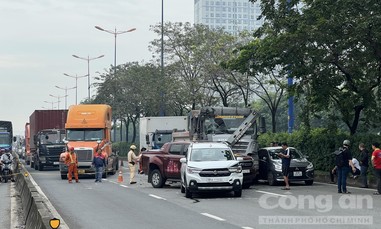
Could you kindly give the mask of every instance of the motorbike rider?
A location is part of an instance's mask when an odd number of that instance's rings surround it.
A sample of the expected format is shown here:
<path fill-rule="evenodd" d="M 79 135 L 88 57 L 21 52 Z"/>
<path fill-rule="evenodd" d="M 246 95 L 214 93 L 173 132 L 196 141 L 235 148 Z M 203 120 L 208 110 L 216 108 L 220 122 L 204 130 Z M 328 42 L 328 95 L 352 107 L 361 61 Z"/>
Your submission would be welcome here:
<path fill-rule="evenodd" d="M 7 149 L 6 148 L 5 153 L 2 154 L 0 158 L 0 162 L 3 163 L 7 160 L 10 160 L 12 162 L 11 167 L 11 181 L 13 182 L 15 181 L 13 171 L 13 157 L 9 149 Z M 0 168 L 3 169 L 3 166 Z"/>

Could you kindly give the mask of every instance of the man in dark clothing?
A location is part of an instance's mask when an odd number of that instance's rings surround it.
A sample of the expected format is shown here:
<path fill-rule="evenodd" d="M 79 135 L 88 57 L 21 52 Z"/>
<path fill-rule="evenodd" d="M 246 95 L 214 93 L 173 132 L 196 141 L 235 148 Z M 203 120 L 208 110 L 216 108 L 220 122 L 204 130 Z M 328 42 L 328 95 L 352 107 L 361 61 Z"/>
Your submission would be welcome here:
<path fill-rule="evenodd" d="M 288 145 L 285 141 L 282 145 L 283 153 L 278 153 L 278 158 L 279 156 L 282 160 L 282 171 L 285 184 L 285 187 L 281 189 L 283 190 L 290 190 L 288 177 L 289 175 L 289 170 L 291 161 L 291 157 L 290 150 L 288 147 Z"/>
<path fill-rule="evenodd" d="M 367 173 L 369 165 L 369 152 L 365 147 L 364 143 L 360 143 L 359 145 L 360 155 L 360 165 L 361 169 L 360 170 L 361 172 L 360 177 L 361 175 L 362 184 L 361 188 L 368 188 L 367 177 Z"/>
<path fill-rule="evenodd" d="M 342 150 L 336 151 L 335 152 L 337 160 L 336 161 L 337 170 L 338 178 L 338 193 L 344 193 L 348 194 L 351 192 L 347 191 L 346 184 L 347 176 L 349 172 L 351 167 L 353 172 L 357 171 L 356 170 L 352 162 L 352 155 L 349 149 L 350 144 L 350 140 L 344 140 Z"/>
<path fill-rule="evenodd" d="M 98 149 L 97 154 L 94 156 L 92 164 L 95 166 L 95 182 L 102 182 L 102 178 L 103 170 L 106 165 L 105 157 L 102 153 L 102 149 Z"/>

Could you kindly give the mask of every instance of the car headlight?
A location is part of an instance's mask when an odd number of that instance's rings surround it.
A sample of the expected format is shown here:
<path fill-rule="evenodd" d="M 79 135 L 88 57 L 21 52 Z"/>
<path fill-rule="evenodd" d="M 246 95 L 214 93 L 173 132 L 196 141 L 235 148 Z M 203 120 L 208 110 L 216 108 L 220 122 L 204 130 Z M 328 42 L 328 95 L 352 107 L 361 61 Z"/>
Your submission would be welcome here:
<path fill-rule="evenodd" d="M 314 168 L 313 164 L 310 162 L 307 166 L 307 170 L 310 170 Z"/>
<path fill-rule="evenodd" d="M 241 173 L 242 171 L 242 167 L 240 166 L 233 166 L 235 167 L 230 167 L 229 170 L 231 173 Z"/>
<path fill-rule="evenodd" d="M 197 174 L 201 172 L 203 170 L 198 168 L 192 167 L 187 167 L 187 172 L 190 174 L 195 173 L 193 174 Z"/>
<path fill-rule="evenodd" d="M 282 171 L 282 164 L 278 162 L 277 162 L 275 163 L 274 164 L 275 170 L 278 171 Z"/>

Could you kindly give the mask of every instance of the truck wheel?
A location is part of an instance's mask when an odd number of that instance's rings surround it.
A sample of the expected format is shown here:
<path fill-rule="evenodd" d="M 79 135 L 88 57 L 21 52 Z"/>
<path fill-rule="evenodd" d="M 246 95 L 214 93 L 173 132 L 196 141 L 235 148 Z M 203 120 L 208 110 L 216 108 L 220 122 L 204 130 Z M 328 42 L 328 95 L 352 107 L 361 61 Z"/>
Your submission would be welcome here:
<path fill-rule="evenodd" d="M 162 188 L 164 185 L 164 181 L 162 176 L 159 170 L 157 169 L 156 169 L 151 172 L 151 183 L 154 188 Z"/>
<path fill-rule="evenodd" d="M 241 197 L 242 195 L 242 189 L 239 190 L 235 191 L 234 192 L 234 196 L 237 197 Z"/>
<path fill-rule="evenodd" d="M 274 175 L 271 171 L 268 173 L 268 182 L 270 186 L 273 186 L 277 184 L 277 180 L 276 182 Z"/>
<path fill-rule="evenodd" d="M 34 168 L 34 162 L 32 161 L 30 161 L 30 167 L 33 168 Z"/>
<path fill-rule="evenodd" d="M 61 179 L 63 180 L 67 179 L 67 175 L 66 174 L 62 174 L 61 172 Z"/>
<path fill-rule="evenodd" d="M 38 169 L 39 171 L 43 171 L 44 167 L 43 165 L 39 163 Z"/>
<path fill-rule="evenodd" d="M 37 170 L 38 170 L 38 166 L 36 162 L 34 162 L 34 169 Z"/>

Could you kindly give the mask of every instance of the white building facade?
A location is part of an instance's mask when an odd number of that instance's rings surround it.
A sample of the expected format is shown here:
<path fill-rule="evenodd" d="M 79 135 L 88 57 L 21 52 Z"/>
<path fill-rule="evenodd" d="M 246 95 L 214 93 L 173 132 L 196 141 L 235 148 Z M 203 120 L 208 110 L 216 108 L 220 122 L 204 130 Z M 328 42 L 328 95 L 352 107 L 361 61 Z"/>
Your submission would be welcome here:
<path fill-rule="evenodd" d="M 207 25 L 210 29 L 220 28 L 234 35 L 236 35 L 241 31 L 247 30 L 252 31 L 260 27 L 263 23 L 263 19 L 257 20 L 261 13 L 260 4 L 259 2 L 252 3 L 247 0 L 194 0 L 194 18 L 195 24 L 202 24 Z"/>

